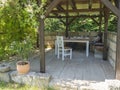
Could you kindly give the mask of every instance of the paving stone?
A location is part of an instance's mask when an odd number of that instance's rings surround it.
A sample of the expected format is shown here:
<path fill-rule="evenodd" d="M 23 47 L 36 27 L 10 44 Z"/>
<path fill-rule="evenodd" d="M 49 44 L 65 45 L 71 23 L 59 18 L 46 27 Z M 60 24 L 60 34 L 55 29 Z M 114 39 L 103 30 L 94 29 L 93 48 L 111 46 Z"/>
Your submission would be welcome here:
<path fill-rule="evenodd" d="M 46 86 L 47 87 L 50 81 L 51 76 L 47 73 L 42 73 L 30 72 L 26 74 L 18 74 L 17 71 L 13 71 L 10 75 L 12 80 L 17 83 L 30 85 L 35 86 L 41 87 Z"/>
<path fill-rule="evenodd" d="M 7 72 L 2 72 L 4 73 L 0 72 L 0 80 L 6 82 L 10 82 L 11 81 L 10 72 L 11 71 Z"/>
<path fill-rule="evenodd" d="M 10 71 L 10 66 L 8 64 L 2 63 L 0 65 L 0 71 L 1 73 Z"/>

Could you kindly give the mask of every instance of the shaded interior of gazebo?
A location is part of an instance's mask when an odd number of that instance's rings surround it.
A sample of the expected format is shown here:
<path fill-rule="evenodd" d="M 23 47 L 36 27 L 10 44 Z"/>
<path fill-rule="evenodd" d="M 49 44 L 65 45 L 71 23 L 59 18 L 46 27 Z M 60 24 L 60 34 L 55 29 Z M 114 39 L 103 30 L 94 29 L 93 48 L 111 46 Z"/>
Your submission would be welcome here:
<path fill-rule="evenodd" d="M 50 18 L 59 18 L 62 23 L 66 26 L 65 35 L 67 37 L 68 37 L 69 25 L 77 18 L 90 18 L 95 22 L 97 23 L 99 27 L 99 31 L 101 31 L 102 20 L 104 20 L 104 44 L 103 59 L 106 60 L 107 60 L 107 37 L 108 21 L 110 14 L 113 14 L 117 16 L 118 17 L 117 34 L 117 48 L 120 48 L 120 39 L 119 41 L 120 35 L 120 1 L 118 0 L 47 0 L 45 7 L 45 16 L 46 17 L 44 18 L 40 18 L 39 32 L 40 44 L 40 72 L 45 73 L 45 53 L 44 48 L 45 50 L 44 43 L 44 23 L 45 18 Z M 120 49 L 117 49 L 116 54 L 116 66 L 115 71 L 116 75 L 116 79 L 120 79 Z M 38 1 L 38 5 L 40 5 L 41 0 L 36 0 Z M 99 19 L 99 21 L 96 21 L 96 17 L 100 18 Z M 67 20 L 65 21 L 64 21 L 60 18 L 64 18 Z"/>

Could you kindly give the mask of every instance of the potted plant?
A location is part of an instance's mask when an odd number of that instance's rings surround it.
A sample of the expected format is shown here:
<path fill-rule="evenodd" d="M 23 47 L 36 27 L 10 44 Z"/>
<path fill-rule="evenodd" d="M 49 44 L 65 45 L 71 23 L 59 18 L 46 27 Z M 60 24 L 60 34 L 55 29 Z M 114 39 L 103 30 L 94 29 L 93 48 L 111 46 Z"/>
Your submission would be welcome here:
<path fill-rule="evenodd" d="M 20 56 L 20 62 L 19 60 L 16 64 L 17 70 L 19 74 L 25 74 L 29 72 L 30 68 L 30 62 L 28 60 L 29 57 L 33 47 L 32 46 L 32 42 L 31 44 L 30 40 L 26 39 L 28 40 L 21 41 L 23 42 L 18 42 L 17 49 L 17 53 L 19 58 Z"/>

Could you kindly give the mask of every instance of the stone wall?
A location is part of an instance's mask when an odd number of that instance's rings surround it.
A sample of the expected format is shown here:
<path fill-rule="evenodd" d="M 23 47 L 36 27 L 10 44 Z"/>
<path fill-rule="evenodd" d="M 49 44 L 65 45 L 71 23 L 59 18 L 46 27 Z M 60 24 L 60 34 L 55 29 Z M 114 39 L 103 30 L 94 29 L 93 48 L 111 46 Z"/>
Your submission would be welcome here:
<path fill-rule="evenodd" d="M 22 84 L 33 86 L 39 87 L 40 89 L 41 90 L 48 90 L 47 87 L 51 87 L 51 89 L 49 90 L 120 90 L 120 81 L 118 80 L 107 80 L 99 82 L 97 81 L 93 81 L 77 80 L 71 80 L 59 79 L 55 78 L 55 79 L 51 77 L 52 76 L 48 74 L 50 73 L 42 73 L 30 72 L 26 74 L 21 74 L 21 75 L 16 72 L 18 71 L 12 71 L 10 72 L 4 72 L 4 75 L 3 74 L 3 71 L 2 73 L 0 71 L 0 75 L 1 74 L 3 75 L 4 76 L 0 77 L 1 81 L 2 80 L 2 81 L 9 82 L 13 82 L 17 83 Z M 3 79 L 1 79 L 2 78 L 4 77 L 9 79 L 7 79 L 3 80 Z"/>
<path fill-rule="evenodd" d="M 114 32 L 108 32 L 108 37 L 107 41 L 108 45 L 108 59 L 115 70 L 116 55 L 116 38 L 117 34 Z"/>
<path fill-rule="evenodd" d="M 18 74 L 17 71 L 14 71 L 10 69 L 8 72 L 8 70 L 4 72 L 0 70 L 0 81 L 10 82 L 14 82 L 22 84 L 24 84 L 32 86 L 36 86 L 41 88 L 45 88 L 49 87 L 54 88 L 50 90 L 120 90 L 120 81 L 118 80 L 106 80 L 102 82 L 92 81 L 76 80 L 70 80 L 69 78 L 69 80 L 54 78 L 48 73 L 42 73 L 34 72 L 30 72 L 26 74 Z M 42 90 L 49 90 L 47 89 L 39 89 Z"/>

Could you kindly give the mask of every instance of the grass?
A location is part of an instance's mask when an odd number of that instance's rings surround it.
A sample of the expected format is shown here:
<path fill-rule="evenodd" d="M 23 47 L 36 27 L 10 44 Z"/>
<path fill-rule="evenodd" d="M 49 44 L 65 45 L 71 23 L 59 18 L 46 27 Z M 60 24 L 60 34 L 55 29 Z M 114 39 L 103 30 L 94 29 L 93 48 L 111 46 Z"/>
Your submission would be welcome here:
<path fill-rule="evenodd" d="M 41 89 L 38 87 L 36 87 L 25 85 L 13 83 L 8 83 L 0 81 L 0 90 L 55 90 L 53 88 L 49 87 L 42 89 Z"/>

